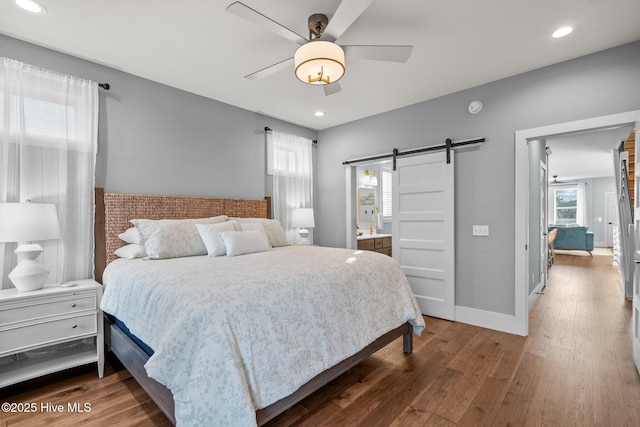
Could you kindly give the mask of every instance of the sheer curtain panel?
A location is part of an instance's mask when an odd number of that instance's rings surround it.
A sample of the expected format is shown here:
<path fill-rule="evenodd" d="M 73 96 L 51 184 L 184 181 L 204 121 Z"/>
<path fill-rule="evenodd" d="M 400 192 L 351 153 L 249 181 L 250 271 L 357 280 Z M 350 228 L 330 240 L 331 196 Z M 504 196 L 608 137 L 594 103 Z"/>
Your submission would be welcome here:
<path fill-rule="evenodd" d="M 586 184 L 583 182 L 577 184 L 577 194 L 576 217 L 576 223 L 577 223 L 583 226 L 587 226 L 586 209 Z"/>
<path fill-rule="evenodd" d="M 46 70 L 6 58 L 0 59 L 0 203 L 30 201 L 37 203 L 52 203 L 56 205 L 62 239 L 37 242 L 45 249 L 40 259 L 50 271 L 47 283 L 89 278 L 93 276 L 93 233 L 94 185 L 98 120 L 98 83 Z M 16 264 L 15 250 L 16 244 L 0 244 L 2 288 L 13 287 L 6 276 Z"/>
<path fill-rule="evenodd" d="M 275 131 L 271 131 L 267 136 L 267 173 L 273 175 L 273 217 L 279 220 L 285 230 L 290 243 L 295 244 L 298 236 L 297 230 L 291 227 L 291 220 L 292 210 L 296 208 L 313 208 L 312 199 L 313 179 L 312 140 L 298 136 Z M 313 229 L 309 229 L 309 239 L 313 243 Z"/>

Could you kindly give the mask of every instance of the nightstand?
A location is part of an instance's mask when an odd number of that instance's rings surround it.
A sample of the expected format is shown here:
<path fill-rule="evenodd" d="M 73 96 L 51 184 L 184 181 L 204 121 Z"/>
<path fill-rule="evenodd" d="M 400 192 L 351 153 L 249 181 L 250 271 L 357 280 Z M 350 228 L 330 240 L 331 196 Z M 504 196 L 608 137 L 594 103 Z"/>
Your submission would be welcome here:
<path fill-rule="evenodd" d="M 20 292 L 14 289 L 0 291 L 0 388 L 5 386 L 77 366 L 97 362 L 98 376 L 102 378 L 104 370 L 104 347 L 103 316 L 99 308 L 102 295 L 102 286 L 93 280 L 77 280 L 74 287 L 62 287 L 58 284 L 46 284 L 42 289 L 28 292 Z"/>

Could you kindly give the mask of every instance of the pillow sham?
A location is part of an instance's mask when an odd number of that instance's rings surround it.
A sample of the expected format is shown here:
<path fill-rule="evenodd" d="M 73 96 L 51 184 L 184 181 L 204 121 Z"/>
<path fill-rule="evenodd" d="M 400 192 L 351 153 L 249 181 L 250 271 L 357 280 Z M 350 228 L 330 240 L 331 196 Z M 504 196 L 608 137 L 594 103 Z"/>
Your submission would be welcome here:
<path fill-rule="evenodd" d="M 130 259 L 143 258 L 147 256 L 144 246 L 137 244 L 131 243 L 119 248 L 114 251 L 115 255 L 121 258 Z"/>
<path fill-rule="evenodd" d="M 219 236 L 225 244 L 227 256 L 234 256 L 269 251 L 270 247 L 268 242 L 262 234 L 258 231 L 250 230 L 252 231 L 228 231 L 220 232 Z"/>
<path fill-rule="evenodd" d="M 261 222 L 241 222 L 239 223 L 240 229 L 239 231 L 257 231 L 261 233 L 266 241 L 269 245 L 270 249 L 271 248 L 271 244 L 270 243 L 269 238 L 265 230 L 265 228 Z"/>
<path fill-rule="evenodd" d="M 224 223 L 204 224 L 196 224 L 196 227 L 203 242 L 207 250 L 208 256 L 222 256 L 226 254 L 226 247 L 224 241 L 219 236 L 219 232 L 230 231 L 235 231 L 234 226 L 232 222 L 222 222 Z"/>
<path fill-rule="evenodd" d="M 196 227 L 197 223 L 203 224 L 220 223 L 226 221 L 227 216 L 219 216 L 208 218 L 176 220 L 158 220 L 138 219 L 130 220 L 139 232 L 148 257 L 152 259 L 158 259 L 205 255 L 207 254 L 207 250 L 199 233 Z"/>
<path fill-rule="evenodd" d="M 126 243 L 131 244 L 141 244 L 141 237 L 139 231 L 134 227 L 130 227 L 124 232 L 119 234 L 118 237 Z"/>
<path fill-rule="evenodd" d="M 272 247 L 281 247 L 290 245 L 285 232 L 281 224 L 278 220 L 274 219 L 252 218 L 243 218 L 238 220 L 241 224 L 246 223 L 260 222 L 263 226 Z"/>

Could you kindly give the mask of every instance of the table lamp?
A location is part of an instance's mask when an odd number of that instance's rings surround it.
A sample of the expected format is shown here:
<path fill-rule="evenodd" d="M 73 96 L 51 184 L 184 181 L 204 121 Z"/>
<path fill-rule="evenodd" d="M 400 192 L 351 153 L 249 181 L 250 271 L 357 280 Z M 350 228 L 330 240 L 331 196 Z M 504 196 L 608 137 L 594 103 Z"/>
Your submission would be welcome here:
<path fill-rule="evenodd" d="M 0 203 L 0 242 L 28 242 L 57 239 L 61 237 L 55 205 L 51 204 L 25 202 L 27 203 Z M 18 263 L 8 276 L 11 281 L 19 291 L 30 291 L 40 289 L 48 278 L 49 272 L 45 265 L 36 263 L 36 258 L 42 253 L 43 249 L 39 244 L 23 244 L 19 245 L 15 252 L 17 256 Z"/>
<path fill-rule="evenodd" d="M 291 225 L 292 228 L 299 228 L 298 232 L 299 236 L 298 245 L 310 245 L 309 234 L 307 227 L 312 228 L 315 226 L 314 219 L 314 213 L 312 208 L 298 208 L 292 210 Z"/>

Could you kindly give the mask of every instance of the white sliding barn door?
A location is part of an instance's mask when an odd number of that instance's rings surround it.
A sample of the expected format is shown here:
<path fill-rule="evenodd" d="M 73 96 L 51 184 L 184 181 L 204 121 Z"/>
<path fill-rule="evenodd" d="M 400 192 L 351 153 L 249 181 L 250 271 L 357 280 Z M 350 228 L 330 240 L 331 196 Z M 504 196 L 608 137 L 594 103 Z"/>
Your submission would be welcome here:
<path fill-rule="evenodd" d="M 454 169 L 453 149 L 450 153 L 450 164 L 446 162 L 447 152 L 430 153 L 422 155 L 396 159 L 396 169 L 393 173 L 393 256 L 401 265 L 410 283 L 423 314 L 454 321 L 454 306 L 455 302 L 454 281 Z"/>

